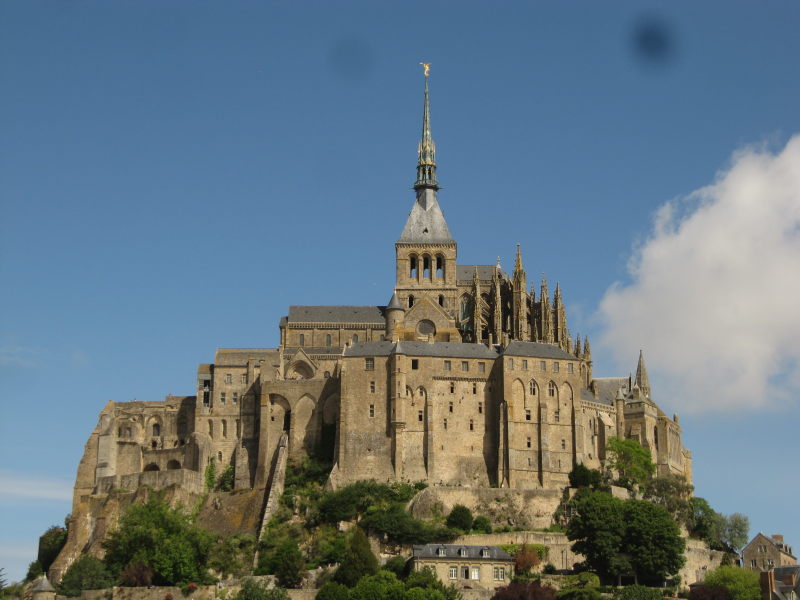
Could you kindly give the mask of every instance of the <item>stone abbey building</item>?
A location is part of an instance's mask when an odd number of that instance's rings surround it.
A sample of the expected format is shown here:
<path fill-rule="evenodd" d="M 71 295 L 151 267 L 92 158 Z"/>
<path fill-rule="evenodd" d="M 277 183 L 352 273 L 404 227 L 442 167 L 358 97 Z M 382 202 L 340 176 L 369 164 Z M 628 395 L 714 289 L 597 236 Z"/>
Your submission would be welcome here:
<path fill-rule="evenodd" d="M 635 377 L 595 378 L 589 341 L 570 336 L 562 292 L 557 284 L 552 296 L 544 280 L 538 290 L 529 287 L 519 247 L 511 276 L 498 265 L 458 265 L 457 246 L 438 202 L 435 148 L 430 129 L 428 82 L 426 75 L 422 134 L 419 146 L 415 201 L 396 244 L 396 281 L 387 287 L 387 306 L 291 306 L 279 323 L 280 343 L 275 349 L 219 349 L 212 364 L 199 365 L 194 396 L 169 396 L 162 402 L 111 402 L 101 411 L 99 423 L 88 440 L 75 485 L 75 500 L 120 489 L 134 490 L 144 485 L 157 488 L 177 484 L 191 490 L 203 490 L 203 472 L 212 459 L 219 468 L 234 465 L 236 487 L 268 490 L 282 457 L 299 458 L 312 454 L 329 458 L 333 465 L 330 481 L 335 487 L 358 479 L 425 481 L 431 485 L 555 490 L 567 484 L 569 471 L 579 462 L 595 469 L 603 465 L 606 442 L 612 436 L 636 439 L 652 452 L 659 474 L 679 473 L 691 481 L 691 454 L 683 446 L 677 417 L 669 418 L 653 401 L 645 364 L 640 354 Z"/>

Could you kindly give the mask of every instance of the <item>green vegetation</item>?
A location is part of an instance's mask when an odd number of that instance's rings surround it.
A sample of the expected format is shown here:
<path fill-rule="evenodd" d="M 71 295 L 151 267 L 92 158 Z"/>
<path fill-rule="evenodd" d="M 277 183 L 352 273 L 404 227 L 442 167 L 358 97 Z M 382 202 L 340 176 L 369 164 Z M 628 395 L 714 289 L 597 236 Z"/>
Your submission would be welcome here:
<path fill-rule="evenodd" d="M 256 581 L 252 579 L 245 579 L 239 592 L 235 597 L 235 600 L 289 600 L 289 596 L 285 590 L 280 588 L 268 588 L 266 583 Z"/>
<path fill-rule="evenodd" d="M 712 549 L 731 552 L 740 549 L 747 543 L 749 535 L 749 518 L 739 512 L 727 516 L 716 512 L 704 498 L 694 497 L 689 500 L 690 508 L 686 524 L 691 535 L 707 542 Z"/>
<path fill-rule="evenodd" d="M 575 588 L 564 589 L 557 593 L 558 600 L 601 600 L 602 597 L 599 591 L 594 587 L 579 587 Z"/>
<path fill-rule="evenodd" d="M 473 516 L 470 510 L 465 506 L 460 504 L 456 504 L 446 518 L 446 523 L 448 527 L 455 528 L 467 533 L 472 529 L 473 523 Z"/>
<path fill-rule="evenodd" d="M 574 497 L 572 504 L 574 514 L 568 525 L 567 536 L 573 543 L 572 550 L 586 556 L 586 566 L 606 577 L 619 577 L 626 574 L 633 574 L 644 581 L 660 583 L 666 578 L 678 572 L 685 560 L 683 553 L 685 545 L 677 525 L 665 508 L 646 501 L 632 500 L 621 501 L 604 492 L 583 490 Z"/>
<path fill-rule="evenodd" d="M 228 492 L 232 490 L 234 486 L 234 478 L 235 474 L 233 465 L 227 465 L 217 480 L 216 486 L 219 491 Z"/>
<path fill-rule="evenodd" d="M 156 585 L 178 585 L 189 582 L 200 582 L 211 581 L 207 571 L 207 562 L 214 539 L 211 534 L 195 525 L 191 517 L 180 508 L 172 508 L 156 494 L 151 494 L 145 503 L 129 507 L 120 520 L 118 529 L 112 531 L 103 545 L 106 550 L 105 564 L 109 571 L 128 585 L 146 585 L 151 582 Z"/>
<path fill-rule="evenodd" d="M 473 532 L 478 533 L 485 533 L 487 534 L 492 533 L 492 527 L 491 523 L 487 517 L 481 515 L 475 518 L 472 525 Z"/>
<path fill-rule="evenodd" d="M 732 600 L 759 600 L 761 596 L 759 575 L 757 572 L 732 566 L 724 566 L 708 573 L 705 578 L 704 583 L 705 586 L 718 586 L 726 589 L 729 593 Z"/>
<path fill-rule="evenodd" d="M 215 459 L 211 457 L 205 469 L 204 474 L 205 484 L 206 490 L 210 491 L 214 489 L 216 482 L 216 468 Z"/>
<path fill-rule="evenodd" d="M 58 588 L 58 593 L 65 596 L 72 597 L 80 596 L 82 590 L 102 589 L 115 585 L 115 579 L 102 561 L 92 556 L 87 555 L 79 558 L 72 563 L 65 573 Z"/>
<path fill-rule="evenodd" d="M 617 484 L 630 490 L 646 488 L 648 483 L 655 472 L 656 468 L 650 452 L 639 444 L 636 440 L 611 437 L 606 447 L 608 467 L 618 473 Z"/>
<path fill-rule="evenodd" d="M 342 521 L 351 521 L 364 514 L 369 508 L 384 509 L 399 503 L 403 505 L 411 499 L 418 491 L 413 485 L 402 483 L 381 484 L 373 481 L 359 481 L 335 491 L 324 494 L 319 503 L 319 518 L 321 522 L 333 524 Z"/>
<path fill-rule="evenodd" d="M 68 533 L 66 528 L 57 526 L 51 526 L 39 539 L 38 554 L 37 559 L 42 571 L 46 573 L 66 543 Z"/>
<path fill-rule="evenodd" d="M 688 483 L 685 478 L 679 475 L 670 474 L 666 476 L 653 478 L 647 485 L 644 491 L 643 498 L 664 507 L 676 521 L 688 527 L 692 513 L 692 506 L 691 502 L 694 486 Z"/>
<path fill-rule="evenodd" d="M 427 568 L 409 574 L 404 581 L 393 572 L 389 570 L 382 570 L 374 574 L 361 577 L 351 588 L 335 581 L 326 583 L 319 591 L 316 600 L 381 600 L 385 599 L 396 600 L 460 600 L 461 595 L 454 586 L 444 586 L 431 569 Z"/>
<path fill-rule="evenodd" d="M 727 588 L 718 585 L 712 586 L 707 585 L 694 586 L 690 591 L 688 596 L 689 600 L 731 600 L 731 595 Z"/>
<path fill-rule="evenodd" d="M 378 571 L 378 561 L 370 549 L 369 542 L 364 532 L 356 526 L 352 533 L 342 562 L 334 575 L 334 581 L 352 588 L 362 578 L 368 575 L 375 575 Z"/>
<path fill-rule="evenodd" d="M 290 588 L 298 587 L 302 580 L 305 562 L 297 544 L 294 540 L 287 540 L 277 547 L 276 552 L 272 555 L 270 569 L 275 575 L 278 583 L 281 587 Z"/>
<path fill-rule="evenodd" d="M 603 477 L 601 471 L 594 469 L 590 469 L 581 463 L 578 463 L 569 474 L 569 479 L 570 487 L 579 488 L 587 487 L 594 488 L 598 488 L 602 486 L 603 482 Z"/>
<path fill-rule="evenodd" d="M 628 586 L 616 589 L 613 594 L 613 600 L 661 600 L 663 596 L 663 589 L 647 587 L 640 585 L 630 585 Z"/>
<path fill-rule="evenodd" d="M 231 575 L 239 577 L 251 573 L 256 543 L 255 536 L 245 534 L 228 537 L 221 537 L 216 540 L 210 551 L 207 566 L 224 578 Z"/>
<path fill-rule="evenodd" d="M 513 582 L 508 586 L 499 588 L 490 600 L 556 600 L 556 592 L 551 588 L 543 585 L 537 580 L 532 582 Z"/>
<path fill-rule="evenodd" d="M 38 560 L 37 560 L 30 563 L 24 580 L 26 583 L 34 580 L 43 574 L 44 572 Z"/>

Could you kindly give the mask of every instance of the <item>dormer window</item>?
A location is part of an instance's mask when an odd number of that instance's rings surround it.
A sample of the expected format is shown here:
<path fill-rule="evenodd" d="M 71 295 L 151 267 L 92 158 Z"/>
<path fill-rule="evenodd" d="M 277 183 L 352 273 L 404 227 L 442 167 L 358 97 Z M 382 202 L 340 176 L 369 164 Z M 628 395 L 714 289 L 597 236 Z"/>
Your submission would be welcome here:
<path fill-rule="evenodd" d="M 481 551 L 481 557 L 484 558 L 489 558 L 489 552 L 488 548 L 483 548 Z"/>
<path fill-rule="evenodd" d="M 460 557 L 465 557 L 467 556 L 467 552 L 466 548 L 462 548 L 464 547 L 460 548 L 458 552 Z"/>
<path fill-rule="evenodd" d="M 437 555 L 441 557 L 447 556 L 446 555 L 446 551 L 444 547 L 439 547 L 437 550 Z"/>

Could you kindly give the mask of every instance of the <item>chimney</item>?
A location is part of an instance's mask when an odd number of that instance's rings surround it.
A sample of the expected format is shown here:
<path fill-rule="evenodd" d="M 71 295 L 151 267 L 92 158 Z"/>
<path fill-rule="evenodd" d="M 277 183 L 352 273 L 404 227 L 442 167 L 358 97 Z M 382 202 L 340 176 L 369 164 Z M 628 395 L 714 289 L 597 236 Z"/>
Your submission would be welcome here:
<path fill-rule="evenodd" d="M 778 544 L 783 545 L 784 543 L 784 536 L 780 534 L 773 534 L 771 537 L 773 541 L 777 543 Z"/>

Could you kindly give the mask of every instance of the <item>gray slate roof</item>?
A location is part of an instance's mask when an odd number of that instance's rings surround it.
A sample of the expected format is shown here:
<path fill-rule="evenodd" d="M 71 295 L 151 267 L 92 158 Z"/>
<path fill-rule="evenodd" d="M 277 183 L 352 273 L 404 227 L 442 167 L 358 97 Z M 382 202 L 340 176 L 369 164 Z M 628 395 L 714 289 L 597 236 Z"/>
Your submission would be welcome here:
<path fill-rule="evenodd" d="M 428 544 L 424 545 L 414 545 L 412 549 L 412 558 L 431 558 L 452 559 L 467 558 L 473 560 L 513 561 L 514 560 L 510 555 L 500 548 L 496 546 L 464 545 L 447 544 Z M 466 557 L 459 556 L 459 550 L 466 550 Z M 488 550 L 488 557 L 481 556 L 481 550 Z M 445 556 L 439 556 L 439 550 L 443 548 Z"/>
<path fill-rule="evenodd" d="M 506 275 L 502 268 L 497 265 L 456 265 L 456 277 L 457 281 L 472 281 L 476 267 L 477 267 L 479 280 L 484 281 L 489 281 L 493 279 L 495 271 L 499 269 L 499 276 L 506 279 Z"/>
<path fill-rule="evenodd" d="M 443 214 L 436 198 L 436 192 L 431 189 L 422 189 L 410 213 L 404 228 L 398 240 L 401 243 L 454 243 Z"/>
<path fill-rule="evenodd" d="M 568 360 L 578 360 L 575 356 L 566 352 L 556 345 L 550 344 L 533 342 L 511 341 L 503 353 L 509 356 L 520 356 Z"/>
<path fill-rule="evenodd" d="M 613 405 L 618 391 L 620 387 L 625 388 L 625 393 L 629 392 L 629 377 L 613 377 L 611 378 L 595 378 L 593 381 L 595 388 L 598 392 L 598 397 L 594 398 L 589 391 L 588 400 Z"/>
<path fill-rule="evenodd" d="M 388 356 L 392 354 L 401 354 L 413 356 L 447 357 L 460 358 L 475 358 L 493 360 L 498 357 L 497 351 L 482 344 L 475 344 L 448 342 L 438 342 L 434 343 L 411 341 L 405 341 L 394 343 L 390 341 L 378 341 L 374 342 L 361 342 L 352 344 L 349 348 L 345 348 L 344 357 L 377 356 Z"/>
<path fill-rule="evenodd" d="M 45 575 L 42 575 L 37 579 L 35 584 L 31 589 L 31 593 L 48 592 L 54 592 L 56 591 Z"/>
<path fill-rule="evenodd" d="M 289 306 L 288 323 L 299 323 L 313 322 L 326 323 L 330 322 L 339 323 L 381 323 L 385 322 L 384 312 L 385 306 Z"/>

